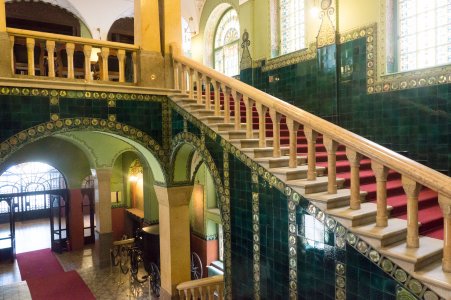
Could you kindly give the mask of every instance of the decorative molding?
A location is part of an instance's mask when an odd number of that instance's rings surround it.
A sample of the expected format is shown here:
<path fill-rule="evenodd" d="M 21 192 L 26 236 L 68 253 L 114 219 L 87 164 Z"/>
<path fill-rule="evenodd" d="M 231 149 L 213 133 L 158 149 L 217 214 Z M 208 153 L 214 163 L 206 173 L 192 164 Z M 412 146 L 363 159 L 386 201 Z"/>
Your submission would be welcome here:
<path fill-rule="evenodd" d="M 265 72 L 295 64 L 305 61 L 312 60 L 316 58 L 317 54 L 317 50 L 316 43 L 311 43 L 308 48 L 304 49 L 291 53 L 271 59 L 266 61 L 266 64 L 262 68 L 262 72 Z"/>
<path fill-rule="evenodd" d="M 252 68 L 252 58 L 250 54 L 249 47 L 251 43 L 249 39 L 249 33 L 245 29 L 244 32 L 242 36 L 242 41 L 241 48 L 243 49 L 241 57 L 240 66 L 240 70 L 244 70 L 250 68 Z"/>
<path fill-rule="evenodd" d="M 325 46 L 332 45 L 336 43 L 336 10 L 334 6 L 333 0 L 322 0 L 321 3 L 321 14 L 320 12 L 321 23 L 319 31 L 317 38 L 317 48 L 321 48 Z"/>

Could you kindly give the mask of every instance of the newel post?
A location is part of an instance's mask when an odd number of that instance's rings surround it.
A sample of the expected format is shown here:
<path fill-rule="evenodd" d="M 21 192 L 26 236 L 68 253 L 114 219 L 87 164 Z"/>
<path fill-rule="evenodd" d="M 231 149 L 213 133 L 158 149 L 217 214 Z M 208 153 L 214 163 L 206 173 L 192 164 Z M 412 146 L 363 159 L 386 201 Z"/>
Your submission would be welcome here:
<path fill-rule="evenodd" d="M 440 193 L 438 199 L 443 214 L 444 220 L 444 242 L 443 253 L 442 268 L 444 272 L 451 272 L 451 198 L 446 196 Z"/>

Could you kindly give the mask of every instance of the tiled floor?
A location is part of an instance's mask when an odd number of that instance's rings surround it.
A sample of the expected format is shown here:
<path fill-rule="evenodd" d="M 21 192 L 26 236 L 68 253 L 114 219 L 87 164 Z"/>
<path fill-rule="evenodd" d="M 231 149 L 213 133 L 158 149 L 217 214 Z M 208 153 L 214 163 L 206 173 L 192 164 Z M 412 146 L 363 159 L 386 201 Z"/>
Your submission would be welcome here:
<path fill-rule="evenodd" d="M 155 299 L 149 296 L 149 287 L 148 283 L 135 285 L 130 283 L 130 274 L 125 275 L 121 273 L 119 267 L 101 269 L 94 267 L 92 252 L 94 251 L 92 246 L 88 246 L 84 250 L 68 252 L 56 255 L 65 271 L 76 270 L 80 275 L 91 290 L 97 299 Z M 29 291 L 26 282 L 21 282 L 19 269 L 16 262 L 0 262 L 0 300 L 14 300 L 31 299 Z M 27 226 L 17 227 L 16 233 L 27 236 L 27 231 L 34 231 L 34 236 L 40 237 L 39 232 L 45 232 L 44 222 L 39 221 L 35 224 L 30 222 Z M 22 243 L 25 245 L 21 249 L 29 248 L 22 252 L 45 248 L 49 248 L 50 244 L 37 248 L 38 243 Z M 48 235 L 50 231 L 46 231 Z"/>

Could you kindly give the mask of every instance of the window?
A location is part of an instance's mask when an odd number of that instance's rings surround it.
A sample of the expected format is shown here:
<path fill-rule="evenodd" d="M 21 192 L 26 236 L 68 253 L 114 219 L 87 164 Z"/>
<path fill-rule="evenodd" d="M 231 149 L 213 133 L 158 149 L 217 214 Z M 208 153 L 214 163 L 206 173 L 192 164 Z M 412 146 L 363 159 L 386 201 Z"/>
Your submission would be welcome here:
<path fill-rule="evenodd" d="M 182 46 L 183 52 L 185 56 L 191 57 L 191 34 L 192 32 L 187 21 L 182 17 Z"/>
<path fill-rule="evenodd" d="M 233 76 L 239 74 L 239 46 L 240 30 L 237 12 L 233 9 L 229 9 L 221 18 L 217 27 L 214 40 L 214 68 L 218 71 L 223 73 L 229 76 Z"/>
<path fill-rule="evenodd" d="M 281 55 L 296 51 L 305 48 L 305 31 L 304 0 L 279 0 L 279 5 L 280 33 L 280 53 Z"/>
<path fill-rule="evenodd" d="M 398 23 L 397 43 L 398 49 L 398 71 L 406 71 L 446 64 L 451 62 L 451 1 L 447 0 L 399 0 L 397 5 Z"/>

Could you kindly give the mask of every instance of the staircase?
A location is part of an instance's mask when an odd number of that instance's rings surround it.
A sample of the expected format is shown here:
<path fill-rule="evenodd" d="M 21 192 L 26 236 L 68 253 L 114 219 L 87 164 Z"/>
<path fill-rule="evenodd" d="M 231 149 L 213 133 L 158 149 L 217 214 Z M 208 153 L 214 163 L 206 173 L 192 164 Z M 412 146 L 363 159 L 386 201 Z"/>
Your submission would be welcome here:
<path fill-rule="evenodd" d="M 451 178 L 439 173 L 372 142 L 233 79 L 216 72 L 182 56 L 173 55 L 176 85 L 183 93 L 171 97 L 177 104 L 203 122 L 312 203 L 326 214 L 333 217 L 383 255 L 393 261 L 445 299 L 451 299 Z M 205 92 L 197 94 L 196 87 L 205 86 Z"/>

